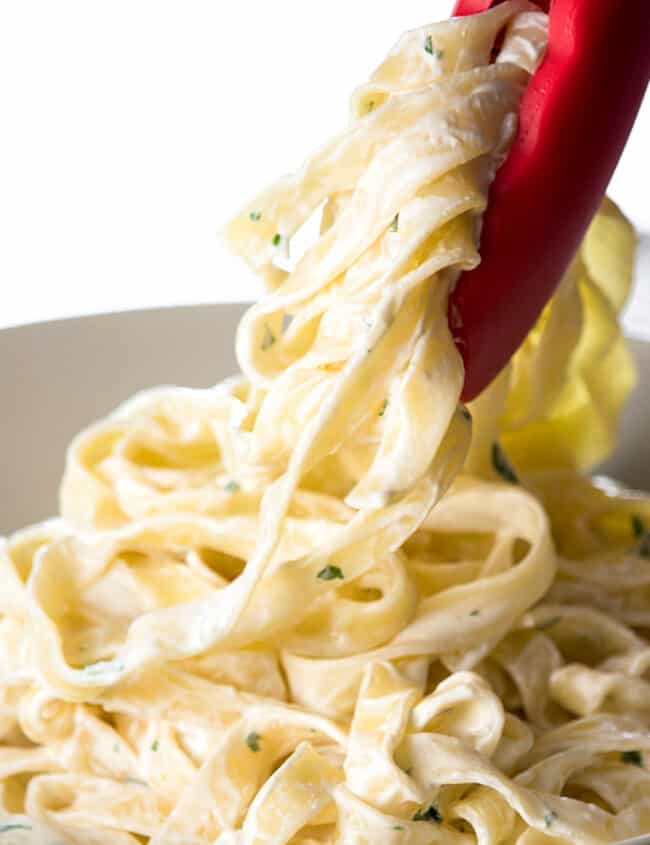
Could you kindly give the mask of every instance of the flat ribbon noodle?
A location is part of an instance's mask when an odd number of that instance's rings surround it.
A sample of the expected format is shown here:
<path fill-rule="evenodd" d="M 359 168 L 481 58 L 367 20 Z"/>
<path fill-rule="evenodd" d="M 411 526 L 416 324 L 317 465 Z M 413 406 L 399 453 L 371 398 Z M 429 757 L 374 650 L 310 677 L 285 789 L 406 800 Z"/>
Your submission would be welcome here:
<path fill-rule="evenodd" d="M 630 285 L 635 235 L 613 203 L 605 201 L 556 295 L 506 372 L 467 410 L 459 402 L 464 370 L 447 325 L 447 298 L 459 275 L 480 262 L 480 226 L 491 182 L 515 134 L 519 100 L 546 47 L 547 18 L 528 2 L 511 0 L 487 12 L 407 32 L 352 99 L 350 125 L 301 167 L 254 198 L 228 223 L 223 238 L 265 280 L 270 294 L 246 313 L 236 336 L 241 375 L 206 390 L 160 388 L 140 394 L 75 438 L 69 450 L 61 493 L 61 517 L 18 532 L 0 544 L 0 845 L 154 845 L 537 845 L 549 841 L 595 845 L 650 831 L 650 534 L 650 501 L 577 476 L 611 449 L 620 407 L 634 377 L 617 319 Z"/>

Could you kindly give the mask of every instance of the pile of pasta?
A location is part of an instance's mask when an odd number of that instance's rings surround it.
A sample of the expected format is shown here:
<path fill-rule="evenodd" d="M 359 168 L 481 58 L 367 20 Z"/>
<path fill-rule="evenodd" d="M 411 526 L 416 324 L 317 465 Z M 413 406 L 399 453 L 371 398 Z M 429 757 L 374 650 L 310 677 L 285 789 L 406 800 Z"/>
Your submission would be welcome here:
<path fill-rule="evenodd" d="M 406 34 L 353 99 L 351 125 L 298 170 L 255 198 L 227 225 L 225 240 L 266 280 L 270 293 L 244 316 L 236 340 L 242 375 L 206 390 L 164 388 L 141 394 L 77 437 L 70 447 L 61 495 L 61 517 L 13 534 L 0 549 L 0 843 L 39 845 L 372 845 L 606 843 L 650 831 L 650 500 L 580 476 L 613 447 L 619 409 L 635 378 L 616 320 L 630 284 L 635 235 L 619 211 L 606 200 L 557 294 L 505 374 L 469 409 L 459 403 L 464 371 L 446 325 L 446 299 L 460 272 L 475 266 L 488 188 L 514 134 L 519 99 L 546 46 L 546 16 L 517 0 L 479 16 L 432 25 Z"/>

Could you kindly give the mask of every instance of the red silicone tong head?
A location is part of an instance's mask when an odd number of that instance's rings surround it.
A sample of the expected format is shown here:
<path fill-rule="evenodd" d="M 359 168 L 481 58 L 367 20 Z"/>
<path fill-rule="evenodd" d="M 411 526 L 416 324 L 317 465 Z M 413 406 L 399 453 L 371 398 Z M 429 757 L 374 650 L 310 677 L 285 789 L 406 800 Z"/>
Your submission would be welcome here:
<path fill-rule="evenodd" d="M 569 266 L 600 203 L 630 133 L 650 76 L 650 0 L 543 0 L 537 4 L 549 13 L 549 47 L 544 61 L 532 79 L 521 101 L 518 132 L 512 147 L 491 188 L 481 236 L 481 265 L 461 276 L 449 301 L 449 324 L 465 365 L 464 401 L 474 399 L 499 373 L 526 337 Z M 454 14 L 460 16 L 482 12 L 496 4 L 489 0 L 458 0 Z"/>

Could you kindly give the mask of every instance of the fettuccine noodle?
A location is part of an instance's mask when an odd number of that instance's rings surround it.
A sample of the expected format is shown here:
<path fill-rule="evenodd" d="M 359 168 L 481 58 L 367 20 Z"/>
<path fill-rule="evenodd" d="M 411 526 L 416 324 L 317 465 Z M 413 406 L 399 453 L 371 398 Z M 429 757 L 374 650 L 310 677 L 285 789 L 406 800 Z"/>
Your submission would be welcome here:
<path fill-rule="evenodd" d="M 159 388 L 136 397 L 77 437 L 70 447 L 61 495 L 61 517 L 14 534 L 0 549 L 0 845 L 378 845 L 537 845 L 547 840 L 588 845 L 618 841 L 650 829 L 650 501 L 579 476 L 612 449 L 621 405 L 635 378 L 617 320 L 630 283 L 635 234 L 615 206 L 606 200 L 559 291 L 505 374 L 468 409 L 459 404 L 464 372 L 446 323 L 447 297 L 459 274 L 479 263 L 480 222 L 490 183 L 514 135 L 519 98 L 546 50 L 547 16 L 518 0 L 477 15 L 408 32 L 352 100 L 351 125 L 299 169 L 255 198 L 226 226 L 225 241 L 266 281 L 270 294 L 245 314 L 236 337 L 242 375 L 206 390 Z M 311 225 L 314 237 L 298 259 L 294 247 Z"/>

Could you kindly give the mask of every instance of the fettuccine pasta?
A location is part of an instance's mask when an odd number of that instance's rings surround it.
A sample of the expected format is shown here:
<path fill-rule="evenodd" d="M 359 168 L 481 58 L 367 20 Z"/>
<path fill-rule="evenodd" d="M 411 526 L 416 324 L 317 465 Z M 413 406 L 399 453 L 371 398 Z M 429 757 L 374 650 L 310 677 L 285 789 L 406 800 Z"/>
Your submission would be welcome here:
<path fill-rule="evenodd" d="M 546 49 L 547 17 L 521 0 L 511 0 L 486 13 L 407 32 L 353 99 L 350 125 L 302 166 L 248 203 L 225 229 L 225 241 L 265 280 L 270 293 L 244 315 L 236 339 L 242 375 L 205 390 L 161 388 L 139 395 L 77 437 L 70 447 L 61 493 L 61 517 L 13 534 L 0 549 L 0 845 L 429 845 L 539 845 L 548 840 L 585 845 L 614 842 L 650 829 L 650 500 L 579 476 L 612 449 L 621 405 L 635 379 L 617 319 L 629 287 L 635 235 L 618 210 L 606 200 L 557 294 L 506 372 L 469 409 L 459 403 L 464 371 L 446 322 L 447 297 L 459 274 L 479 263 L 480 223 L 491 182 L 514 136 L 519 98 Z M 294 247 L 312 232 L 302 256 Z"/>

